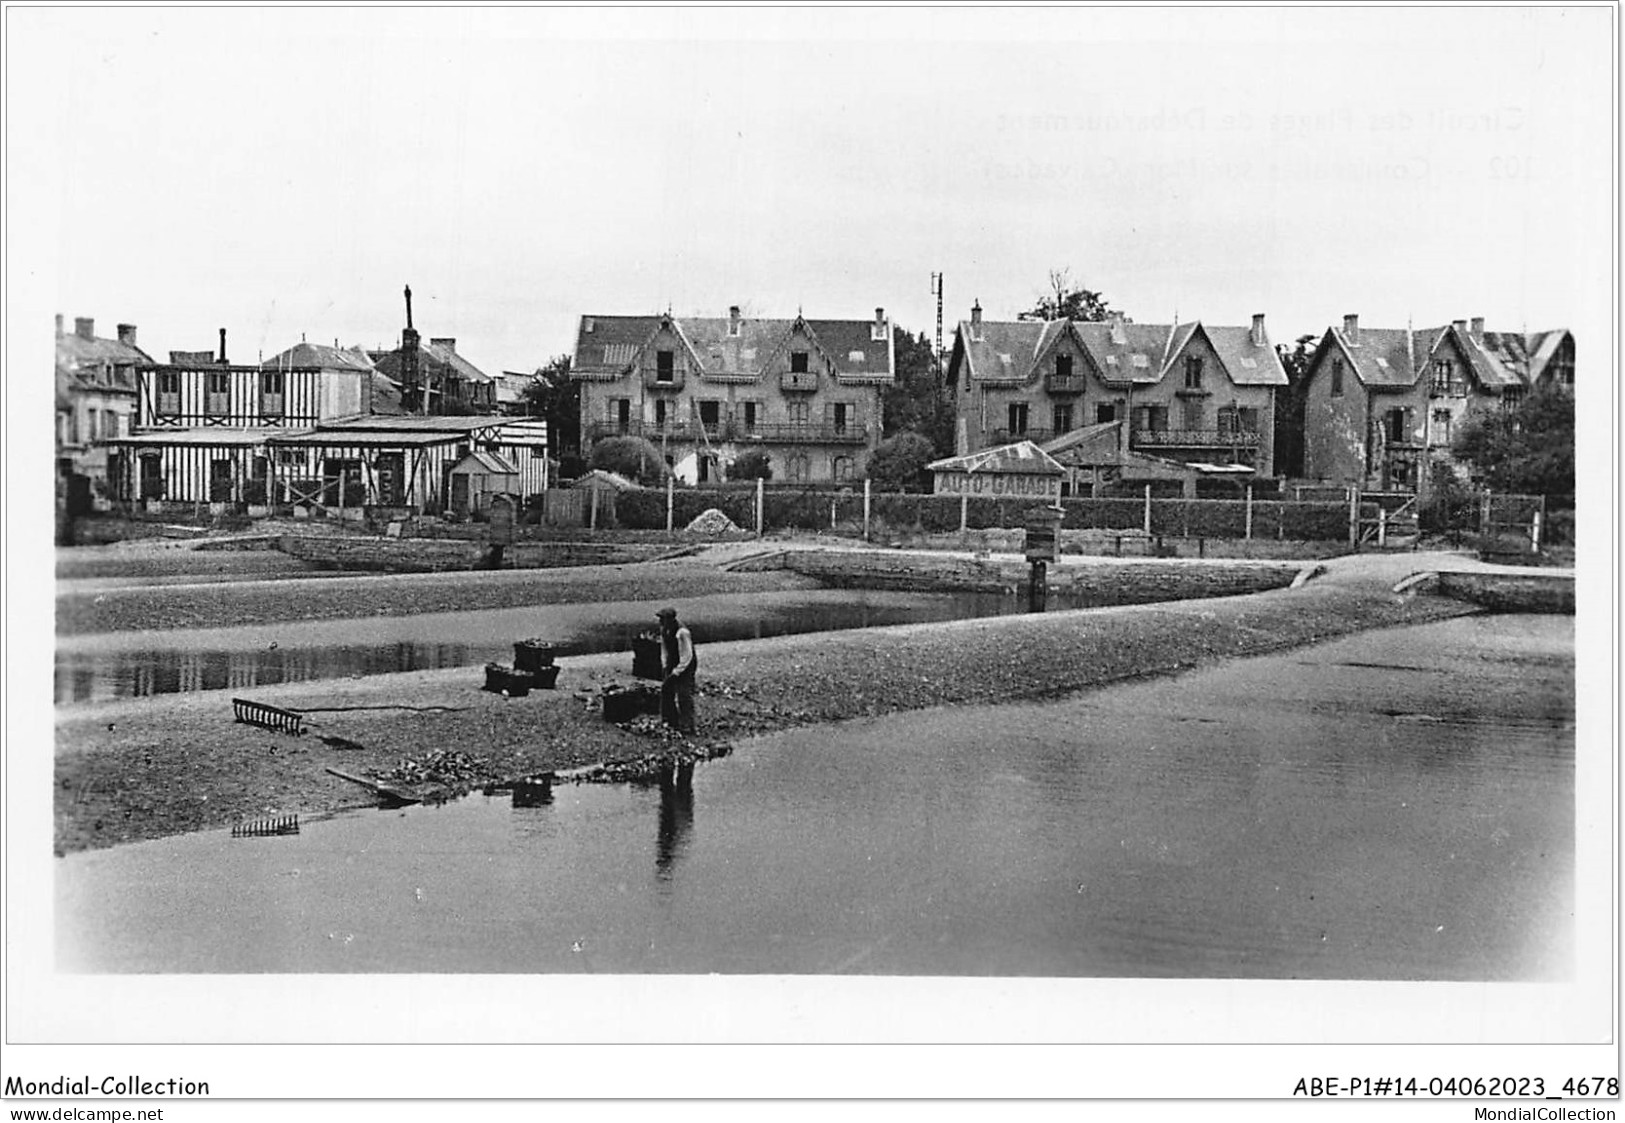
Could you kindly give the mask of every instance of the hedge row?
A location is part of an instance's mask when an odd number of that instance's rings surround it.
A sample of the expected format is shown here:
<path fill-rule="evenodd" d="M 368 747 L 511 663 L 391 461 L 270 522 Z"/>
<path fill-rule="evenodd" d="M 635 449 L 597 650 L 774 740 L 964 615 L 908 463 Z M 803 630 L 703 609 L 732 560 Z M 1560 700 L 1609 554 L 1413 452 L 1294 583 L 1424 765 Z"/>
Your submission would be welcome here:
<path fill-rule="evenodd" d="M 778 487 L 764 490 L 764 530 L 830 530 L 862 525 L 863 497 L 848 490 Z M 1343 540 L 1348 535 L 1348 511 L 1346 503 L 1255 500 L 1252 505 L 1252 537 L 1302 541 Z M 1242 538 L 1248 533 L 1245 499 L 1162 499 L 1151 502 L 1151 534 L 1177 537 Z M 961 499 L 951 496 L 889 493 L 872 495 L 871 518 L 874 525 L 926 533 L 952 533 L 961 528 Z M 684 489 L 673 493 L 673 528 L 680 530 L 706 509 L 717 508 L 743 529 L 755 529 L 755 489 L 728 488 Z M 1145 526 L 1144 498 L 1062 499 L 1064 529 L 1143 530 Z M 1030 499 L 975 497 L 965 500 L 964 525 L 973 530 L 1022 527 L 1043 504 Z M 625 492 L 615 497 L 615 520 L 622 528 L 657 530 L 666 527 L 666 494 L 662 491 Z"/>

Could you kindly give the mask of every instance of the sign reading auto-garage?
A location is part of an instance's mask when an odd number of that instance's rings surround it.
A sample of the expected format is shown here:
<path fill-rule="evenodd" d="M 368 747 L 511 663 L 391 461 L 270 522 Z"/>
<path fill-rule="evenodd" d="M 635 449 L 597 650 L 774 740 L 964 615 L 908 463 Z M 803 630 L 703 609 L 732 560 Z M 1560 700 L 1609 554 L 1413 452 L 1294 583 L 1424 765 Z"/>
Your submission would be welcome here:
<path fill-rule="evenodd" d="M 972 496 L 1059 499 L 1061 492 L 1061 477 L 1056 475 L 1044 475 L 1003 472 L 990 472 L 936 471 L 934 475 L 934 490 L 937 494 L 957 496 L 962 495 Z"/>

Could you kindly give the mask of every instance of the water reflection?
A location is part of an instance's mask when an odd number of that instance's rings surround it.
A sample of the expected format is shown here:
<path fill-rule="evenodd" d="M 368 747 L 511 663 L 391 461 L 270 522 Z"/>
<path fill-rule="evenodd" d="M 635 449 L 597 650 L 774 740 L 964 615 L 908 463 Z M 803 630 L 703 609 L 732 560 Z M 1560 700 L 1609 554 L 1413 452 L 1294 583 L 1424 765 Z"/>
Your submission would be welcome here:
<path fill-rule="evenodd" d="M 59 971 L 695 973 L 1558 981 L 1575 977 L 1576 812 L 1571 619 L 1491 617 L 1346 638 L 1304 654 L 1244 660 L 1048 703 L 937 709 L 771 734 L 702 769 L 678 769 L 645 785 L 580 785 L 561 792 L 339 816 L 286 838 L 235 840 L 217 831 L 69 856 L 55 866 Z M 1469 680 L 1441 691 L 1437 676 L 1335 666 L 1390 649 Z M 1471 655 L 1532 648 L 1535 658 L 1497 664 Z"/>
<path fill-rule="evenodd" d="M 694 765 L 689 763 L 664 770 L 659 779 L 660 792 L 656 863 L 657 875 L 662 881 L 671 879 L 674 866 L 686 846 L 692 829 L 694 809 L 693 779 Z"/>
<path fill-rule="evenodd" d="M 76 645 L 56 653 L 54 694 L 57 705 L 196 691 L 237 689 L 296 682 L 461 667 L 511 659 L 513 633 L 479 613 L 404 619 L 401 625 L 427 635 L 456 636 L 461 643 L 391 639 L 373 644 L 349 644 L 282 642 L 253 647 L 190 646 L 186 630 L 163 632 L 163 644 L 141 649 L 93 650 Z M 839 600 L 737 604 L 732 615 L 717 615 L 691 623 L 697 642 L 703 644 L 805 633 L 1004 615 L 1022 610 L 1019 599 L 992 594 L 852 594 Z M 590 613 L 553 631 L 559 656 L 631 651 L 634 638 L 649 627 L 648 620 L 593 620 Z M 1089 607 L 1084 600 L 1056 601 L 1055 609 Z"/>
<path fill-rule="evenodd" d="M 58 653 L 55 668 L 55 701 L 59 704 L 198 691 L 227 690 L 314 680 L 466 666 L 475 661 L 467 644 L 401 642 L 377 646 L 341 645 L 240 650 L 197 650 L 155 649 L 128 651 Z"/>

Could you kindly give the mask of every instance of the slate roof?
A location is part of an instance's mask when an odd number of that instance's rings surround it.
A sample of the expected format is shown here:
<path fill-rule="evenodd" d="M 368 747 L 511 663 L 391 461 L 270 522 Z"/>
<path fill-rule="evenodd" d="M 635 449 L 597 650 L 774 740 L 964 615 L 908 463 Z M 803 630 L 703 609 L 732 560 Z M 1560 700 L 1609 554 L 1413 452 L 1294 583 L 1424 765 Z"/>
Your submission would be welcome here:
<path fill-rule="evenodd" d="M 1254 344 L 1251 326 L 1211 326 L 1203 324 L 1199 325 L 1234 383 L 1238 385 L 1286 386 L 1289 381 L 1275 349 L 1265 333 L 1262 344 Z"/>
<path fill-rule="evenodd" d="M 1571 336 L 1569 329 L 1558 329 L 1533 333 L 1528 336 L 1526 345 L 1530 353 L 1527 376 L 1532 381 L 1540 377 L 1563 341 Z"/>
<path fill-rule="evenodd" d="M 73 332 L 64 332 L 56 336 L 57 355 L 60 361 L 64 359 L 80 365 L 108 363 L 113 364 L 151 364 L 151 358 L 139 348 L 116 340 L 98 337 L 87 339 Z"/>
<path fill-rule="evenodd" d="M 489 383 L 495 381 L 492 377 L 482 372 L 453 348 L 435 340 L 420 342 L 420 353 L 433 361 L 449 366 L 457 376 L 469 382 L 480 383 Z"/>
<path fill-rule="evenodd" d="M 1540 376 L 1569 332 L 1565 328 L 1528 334 L 1484 331 L 1477 338 L 1466 333 L 1476 356 L 1485 359 L 1486 374 L 1497 380 L 1496 385 L 1505 386 L 1532 385 Z"/>
<path fill-rule="evenodd" d="M 997 322 L 985 320 L 977 324 L 961 320 L 956 335 L 954 360 L 968 363 L 971 383 L 1026 382 L 1038 376 L 1041 360 L 1061 335 L 1071 331 L 1107 383 L 1126 385 L 1153 385 L 1159 383 L 1187 343 L 1199 332 L 1205 336 L 1234 385 L 1287 386 L 1287 375 L 1266 335 L 1262 345 L 1253 344 L 1251 326 L 1211 326 L 1198 321 L 1168 325 L 1106 322 L 1034 321 Z"/>
<path fill-rule="evenodd" d="M 301 341 L 295 345 L 262 362 L 259 366 L 268 370 L 310 367 L 328 370 L 347 370 L 374 371 L 374 363 L 360 348 L 344 348 Z"/>
<path fill-rule="evenodd" d="M 1498 390 L 1509 387 L 1521 387 L 1525 382 L 1518 372 L 1519 368 L 1527 369 L 1527 356 L 1523 349 L 1523 342 L 1520 338 L 1514 347 L 1508 339 L 1504 345 L 1498 335 L 1495 343 L 1491 343 L 1482 335 L 1474 337 L 1471 333 L 1452 328 L 1451 330 L 1480 383 L 1487 387 Z"/>
<path fill-rule="evenodd" d="M 1107 382 L 1120 384 L 1151 385 L 1159 383 L 1180 346 L 1187 341 L 1197 325 L 1193 323 L 1177 325 L 1095 322 L 1075 324 Z"/>
<path fill-rule="evenodd" d="M 758 381 L 777 352 L 787 345 L 797 324 L 803 324 L 817 347 L 840 380 L 890 382 L 894 376 L 891 321 L 885 321 L 884 339 L 873 339 L 873 320 L 794 319 L 742 317 L 735 334 L 729 317 L 670 317 L 671 326 L 687 346 L 702 377 Z M 667 321 L 665 316 L 588 316 L 580 320 L 571 376 L 587 378 L 620 377 Z"/>
<path fill-rule="evenodd" d="M 440 342 L 420 339 L 419 348 L 420 363 L 424 365 L 426 373 L 432 373 L 433 364 L 448 367 L 454 376 L 466 382 L 483 384 L 495 382 L 494 378 L 481 371 L 454 349 Z M 398 347 L 392 350 L 367 352 L 368 356 L 378 369 L 393 376 L 400 372 L 402 350 Z"/>
<path fill-rule="evenodd" d="M 1531 337 L 1507 333 L 1484 332 L 1477 336 L 1453 325 L 1413 329 L 1358 328 L 1356 336 L 1337 326 L 1328 329 L 1328 336 L 1349 360 L 1356 376 L 1366 386 L 1379 390 L 1411 388 L 1426 377 L 1435 352 L 1451 340 L 1466 360 L 1477 383 L 1494 392 L 1526 385 L 1531 377 Z M 1545 342 L 1545 332 L 1539 338 Z"/>
<path fill-rule="evenodd" d="M 1036 375 L 1036 362 L 1043 352 L 1066 328 L 1067 320 L 1002 322 L 983 320 L 979 325 L 961 320 L 956 335 L 955 350 L 968 365 L 969 380 L 974 383 L 1003 382 L 1026 382 Z"/>
<path fill-rule="evenodd" d="M 59 395 L 75 389 L 129 391 L 135 391 L 134 367 L 152 364 L 151 358 L 137 347 L 113 339 L 99 338 L 87 339 L 73 332 L 61 332 L 56 335 L 55 362 Z"/>
<path fill-rule="evenodd" d="M 1064 474 L 1064 468 L 1052 457 L 1030 441 L 1022 441 L 1011 444 L 982 450 L 962 456 L 941 459 L 930 463 L 926 466 L 929 471 L 956 471 L 999 474 L 1058 475 Z"/>
<path fill-rule="evenodd" d="M 1333 327 L 1327 330 L 1333 344 L 1349 360 L 1352 371 L 1362 384 L 1379 389 L 1400 389 L 1414 386 L 1427 364 L 1429 353 L 1447 328 L 1412 330 L 1359 327 L 1357 336 L 1350 336 L 1343 328 Z"/>

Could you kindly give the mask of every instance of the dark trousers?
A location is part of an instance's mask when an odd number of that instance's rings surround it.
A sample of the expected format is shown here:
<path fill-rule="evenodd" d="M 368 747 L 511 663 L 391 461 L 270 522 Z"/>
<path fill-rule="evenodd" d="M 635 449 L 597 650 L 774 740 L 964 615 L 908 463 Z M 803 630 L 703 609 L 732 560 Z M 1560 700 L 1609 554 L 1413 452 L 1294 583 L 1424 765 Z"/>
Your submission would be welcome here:
<path fill-rule="evenodd" d="M 691 733 L 695 731 L 695 710 L 694 703 L 695 675 L 691 671 L 662 681 L 661 716 L 666 725 L 683 732 Z"/>

